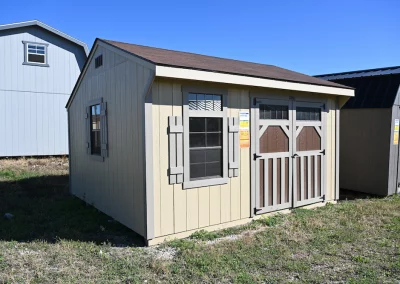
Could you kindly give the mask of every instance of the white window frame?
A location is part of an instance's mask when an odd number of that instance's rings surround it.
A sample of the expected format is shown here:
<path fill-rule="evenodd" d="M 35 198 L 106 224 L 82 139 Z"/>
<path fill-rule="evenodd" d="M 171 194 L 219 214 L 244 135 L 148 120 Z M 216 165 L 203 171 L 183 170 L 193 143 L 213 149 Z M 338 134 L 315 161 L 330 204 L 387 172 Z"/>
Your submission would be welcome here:
<path fill-rule="evenodd" d="M 23 65 L 28 65 L 45 67 L 49 67 L 48 60 L 48 48 L 49 44 L 43 43 L 31 42 L 27 41 L 23 41 L 24 47 L 24 61 Z M 28 60 L 28 46 L 31 45 L 32 45 L 44 47 L 44 53 L 45 63 L 31 62 Z"/>
<path fill-rule="evenodd" d="M 183 137 L 184 169 L 184 173 L 183 188 L 185 189 L 194 188 L 224 184 L 228 183 L 228 138 L 227 115 L 227 91 L 228 90 L 195 86 L 182 86 L 183 100 L 183 123 L 184 133 Z M 189 135 L 189 117 L 217 117 L 222 118 L 222 177 L 214 178 L 207 178 L 195 180 L 190 180 L 190 158 Z M 189 93 L 197 93 L 206 94 L 221 95 L 222 99 L 222 111 L 189 110 Z"/>

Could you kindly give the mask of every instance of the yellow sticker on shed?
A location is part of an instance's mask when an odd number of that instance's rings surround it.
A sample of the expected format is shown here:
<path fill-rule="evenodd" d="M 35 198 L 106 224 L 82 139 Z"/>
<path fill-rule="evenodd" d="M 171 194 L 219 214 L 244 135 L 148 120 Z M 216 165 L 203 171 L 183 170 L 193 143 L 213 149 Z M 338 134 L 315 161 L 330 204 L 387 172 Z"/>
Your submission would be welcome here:
<path fill-rule="evenodd" d="M 249 131 L 247 130 L 240 130 L 240 140 L 248 140 L 250 139 L 249 135 Z"/>
<path fill-rule="evenodd" d="M 242 121 L 244 120 L 240 121 L 240 128 L 249 128 L 249 121 Z"/>
<path fill-rule="evenodd" d="M 398 145 L 399 133 L 400 132 L 394 132 L 394 139 L 393 143 L 394 145 Z"/>

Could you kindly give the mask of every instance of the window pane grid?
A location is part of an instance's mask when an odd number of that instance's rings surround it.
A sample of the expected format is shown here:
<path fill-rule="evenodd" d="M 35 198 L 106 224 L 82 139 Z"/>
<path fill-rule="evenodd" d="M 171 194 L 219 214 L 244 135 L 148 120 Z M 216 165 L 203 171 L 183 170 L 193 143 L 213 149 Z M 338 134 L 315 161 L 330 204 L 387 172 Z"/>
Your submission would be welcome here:
<path fill-rule="evenodd" d="M 274 119 L 287 120 L 288 118 L 288 106 L 282 105 L 274 105 L 260 104 L 259 109 L 259 115 L 260 119 Z"/>
<path fill-rule="evenodd" d="M 216 111 L 222 111 L 222 95 L 206 94 L 194 93 L 190 93 L 189 96 L 189 110 L 195 110 Z"/>
<path fill-rule="evenodd" d="M 45 46 L 41 45 L 28 44 L 27 53 L 27 60 L 28 62 L 39 63 L 46 63 L 45 55 L 46 51 Z"/>
<path fill-rule="evenodd" d="M 296 110 L 296 120 L 303 120 L 316 121 L 320 121 L 321 119 L 321 110 L 320 108 L 304 107 L 297 107 Z"/>
<path fill-rule="evenodd" d="M 190 177 L 191 180 L 202 179 L 213 177 L 222 177 L 222 118 L 208 118 L 189 117 L 189 133 Z M 205 100 L 206 104 L 207 100 Z"/>

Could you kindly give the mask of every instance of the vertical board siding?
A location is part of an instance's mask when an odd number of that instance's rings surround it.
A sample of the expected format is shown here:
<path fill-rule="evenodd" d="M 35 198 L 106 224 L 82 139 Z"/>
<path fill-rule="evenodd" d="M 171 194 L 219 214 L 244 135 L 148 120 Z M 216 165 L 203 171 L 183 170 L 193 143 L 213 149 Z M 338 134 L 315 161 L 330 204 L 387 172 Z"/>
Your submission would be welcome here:
<path fill-rule="evenodd" d="M 225 184 L 223 187 L 223 195 L 222 202 L 224 205 L 221 204 L 222 211 L 229 210 L 229 215 L 227 216 L 223 213 L 224 220 L 228 221 L 233 220 L 239 220 L 241 215 L 241 181 L 243 172 L 242 171 L 242 166 L 240 163 L 240 169 L 239 177 L 234 178 L 230 179 L 230 183 L 226 186 L 230 189 L 225 189 Z M 241 106 L 240 95 L 240 89 L 228 89 L 228 117 L 239 117 L 239 114 Z M 241 164 L 242 157 L 240 157 L 240 162 Z M 226 202 L 225 200 L 230 200 L 230 202 Z M 230 199 L 226 199 L 229 195 Z M 240 153 L 244 150 L 241 150 L 240 152 Z"/>
<path fill-rule="evenodd" d="M 399 157 L 399 146 L 394 144 L 394 136 L 395 120 L 400 118 L 400 112 L 399 105 L 395 104 L 392 108 L 391 114 L 392 112 L 391 122 L 387 124 L 391 125 L 390 129 L 389 156 L 388 179 L 388 185 L 387 190 L 382 190 L 381 195 L 389 195 L 394 194 L 398 192 L 399 175 L 398 175 L 400 170 L 399 165 L 400 160 Z M 397 102 L 397 97 L 396 102 Z"/>
<path fill-rule="evenodd" d="M 336 148 L 335 143 L 336 145 L 336 130 L 335 132 L 336 124 L 336 120 L 335 115 L 336 111 L 336 102 L 334 98 L 329 98 L 326 108 L 327 113 L 326 126 L 326 153 L 325 157 L 326 161 L 326 190 L 325 194 L 326 200 L 335 200 L 335 182 L 336 178 L 335 174 L 336 162 L 335 156 Z"/>
<path fill-rule="evenodd" d="M 83 48 L 73 43 L 39 27 L 32 26 L 22 28 L 0 31 L 0 112 L 0 136 L 2 140 L 0 150 L 0 157 L 11 156 L 58 155 L 68 154 L 68 142 L 67 137 L 68 129 L 67 114 L 65 106 L 86 59 L 86 55 Z M 49 67 L 43 67 L 24 65 L 24 45 L 22 41 L 28 41 L 48 44 L 48 61 Z"/>
<path fill-rule="evenodd" d="M 144 128 L 141 122 L 144 111 L 144 101 L 147 90 L 149 79 L 152 75 L 151 69 L 129 59 L 99 45 L 95 52 L 94 59 L 98 54 L 103 54 L 103 64 L 100 68 L 94 69 L 94 60 L 90 64 L 84 78 L 79 87 L 69 109 L 70 124 L 71 162 L 71 192 L 75 195 L 109 215 L 144 237 L 146 233 L 145 195 L 144 180 L 145 173 L 144 162 L 144 147 L 143 142 Z M 103 162 L 94 160 L 86 153 L 85 140 L 85 108 L 89 100 L 101 98 L 107 103 L 108 137 L 108 155 Z"/>
<path fill-rule="evenodd" d="M 170 185 L 167 173 L 169 163 L 168 160 L 168 137 L 167 133 L 168 125 L 168 117 L 173 115 L 172 109 L 173 93 L 172 94 L 173 86 L 174 85 L 166 83 L 160 83 L 159 88 L 159 124 L 160 146 L 160 157 L 159 162 L 161 171 L 160 182 L 162 186 L 161 189 L 161 234 L 166 235 L 174 233 L 174 185 Z"/>
<path fill-rule="evenodd" d="M 1 139 L 0 156 L 21 156 L 44 155 L 68 155 L 67 120 L 67 114 L 65 107 L 69 97 L 68 95 L 54 95 L 46 93 L 38 93 L 0 90 L 0 135 Z"/>
<path fill-rule="evenodd" d="M 250 173 L 250 147 L 246 148 L 242 148 L 240 152 L 240 185 L 241 193 L 240 197 L 241 207 L 241 219 L 245 218 L 250 217 L 251 211 L 251 203 L 250 180 L 251 180 Z M 241 111 L 250 111 L 250 96 L 248 90 L 241 90 L 240 97 L 240 103 Z M 251 130 L 251 124 L 248 129 Z"/>
<path fill-rule="evenodd" d="M 187 189 L 182 189 L 182 184 L 170 185 L 167 172 L 168 168 L 168 136 L 167 129 L 169 115 L 182 116 L 182 82 L 170 80 L 156 80 L 153 84 L 152 92 L 153 102 L 152 112 L 154 133 L 153 140 L 154 193 L 154 213 L 155 237 L 163 236 L 223 223 L 250 217 L 250 173 L 249 158 L 250 152 L 249 148 L 240 149 L 241 163 L 239 177 L 230 178 L 228 184 Z M 228 89 L 228 117 L 239 117 L 240 110 L 249 110 L 249 91 L 237 89 Z"/>
<path fill-rule="evenodd" d="M 187 230 L 187 191 L 182 189 L 182 184 L 173 184 L 174 190 L 174 232 L 182 232 Z M 172 95 L 172 112 L 173 116 L 182 116 L 183 111 L 182 110 L 183 99 L 182 96 L 181 85 L 177 84 L 173 84 L 172 89 L 173 94 Z"/>
<path fill-rule="evenodd" d="M 154 174 L 153 172 L 154 182 L 153 186 L 154 188 L 154 232 L 155 236 L 161 236 L 161 182 L 159 178 L 161 174 L 160 163 L 160 129 L 159 125 L 160 117 L 159 95 L 159 84 L 153 84 L 152 89 L 152 106 L 153 128 L 153 162 Z"/>

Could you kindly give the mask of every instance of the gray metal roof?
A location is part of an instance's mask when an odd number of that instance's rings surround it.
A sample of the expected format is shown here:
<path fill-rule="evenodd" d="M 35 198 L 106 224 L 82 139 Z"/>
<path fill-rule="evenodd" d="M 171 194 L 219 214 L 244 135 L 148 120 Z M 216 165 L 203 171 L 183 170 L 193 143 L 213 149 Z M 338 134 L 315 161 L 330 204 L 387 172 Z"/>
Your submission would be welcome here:
<path fill-rule="evenodd" d="M 24 27 L 31 26 L 35 26 L 35 25 L 47 30 L 58 35 L 59 36 L 64 38 L 74 43 L 83 47 L 85 51 L 86 55 L 88 55 L 89 51 L 87 46 L 86 43 L 85 43 L 74 38 L 56 29 L 41 22 L 37 20 L 32 20 L 30 21 L 14 23 L 10 24 L 0 25 L 0 30 L 5 30 Z"/>
<path fill-rule="evenodd" d="M 355 71 L 329 74 L 314 76 L 316 77 L 355 88 L 355 96 L 349 99 L 343 107 L 345 109 L 372 108 L 391 108 L 393 105 L 400 90 L 400 66 L 390 67 Z"/>
<path fill-rule="evenodd" d="M 391 67 L 379 68 L 362 70 L 345 72 L 328 74 L 318 75 L 315 76 L 315 77 L 327 80 L 332 81 L 340 79 L 354 78 L 357 77 L 376 76 L 380 75 L 399 74 L 400 72 L 400 66 L 393 66 L 395 67 Z"/>

